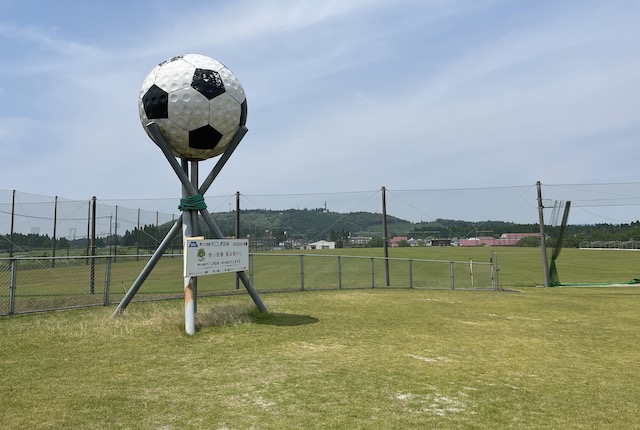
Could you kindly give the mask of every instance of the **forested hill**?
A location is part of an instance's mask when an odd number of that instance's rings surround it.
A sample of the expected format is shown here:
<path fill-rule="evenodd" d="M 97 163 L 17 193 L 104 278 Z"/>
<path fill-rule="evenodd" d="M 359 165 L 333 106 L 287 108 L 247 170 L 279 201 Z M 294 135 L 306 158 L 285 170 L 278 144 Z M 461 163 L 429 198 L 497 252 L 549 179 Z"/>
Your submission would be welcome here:
<path fill-rule="evenodd" d="M 268 238 L 276 242 L 282 242 L 288 240 L 300 240 L 310 242 L 320 240 L 337 240 L 346 239 L 350 236 L 365 236 L 379 239 L 372 243 L 381 243 L 383 225 L 381 213 L 364 212 L 337 213 L 319 209 L 292 209 L 280 211 L 266 210 L 242 210 L 240 215 L 241 221 L 241 237 Z M 387 215 L 388 237 L 401 236 L 418 239 L 440 238 L 445 239 L 485 236 L 498 237 L 505 233 L 536 233 L 540 230 L 538 224 L 519 224 L 510 222 L 494 221 L 473 222 L 457 220 L 437 219 L 433 221 L 415 223 Z M 640 220 L 627 224 L 568 225 L 564 241 L 564 247 L 578 247 L 583 241 L 619 241 L 640 240 Z M 154 249 L 170 228 L 171 224 L 159 225 L 145 225 L 141 227 L 143 234 L 138 234 L 137 229 L 127 230 L 116 238 L 102 237 L 98 238 L 97 247 L 104 246 L 109 243 L 116 243 L 122 246 L 136 246 L 146 249 Z M 16 233 L 12 236 L 8 234 L 0 235 L 0 253 L 10 249 L 12 241 L 14 249 L 52 248 L 52 240 L 48 235 Z M 220 212 L 211 214 L 226 237 L 235 235 L 235 212 Z M 86 237 L 70 242 L 65 238 L 56 238 L 56 249 L 86 247 Z M 553 239 L 558 237 L 559 228 L 546 226 L 545 232 Z M 212 237 L 203 222 L 201 228 L 206 237 Z M 525 246 L 536 246 L 534 242 L 527 242 Z"/>
<path fill-rule="evenodd" d="M 241 237 L 248 234 L 257 236 L 270 235 L 280 239 L 290 234 L 289 238 L 304 237 L 309 240 L 332 240 L 355 236 L 382 236 L 383 221 L 380 213 L 361 212 L 341 213 L 332 212 L 321 209 L 290 209 L 282 211 L 262 210 L 242 210 L 240 214 L 242 230 Z M 536 232 L 540 229 L 537 224 L 520 224 L 497 221 L 489 221 L 477 223 L 462 221 L 438 219 L 434 221 L 415 223 L 388 215 L 387 219 L 388 237 L 405 236 L 417 238 L 455 238 L 482 235 L 490 236 L 513 232 Z M 219 212 L 212 215 L 225 234 L 233 235 L 236 212 Z"/>
<path fill-rule="evenodd" d="M 255 237 L 269 236 L 279 240 L 291 239 L 302 237 L 308 240 L 330 240 L 343 239 L 349 236 L 382 236 L 382 215 L 378 213 L 363 212 L 337 213 L 319 209 L 292 209 L 280 211 L 266 210 L 242 210 L 240 215 L 242 228 L 241 236 L 251 235 Z M 459 220 L 437 219 L 433 221 L 415 223 L 387 215 L 388 237 L 403 236 L 418 238 L 459 238 L 481 236 L 489 236 L 498 237 L 505 233 L 539 233 L 539 224 L 520 224 L 511 222 L 491 221 L 474 222 Z M 594 241 L 605 240 L 640 240 L 640 220 L 627 224 L 568 225 L 565 239 L 565 246 L 577 246 L 581 241 L 590 240 Z M 234 235 L 236 212 L 220 212 L 212 215 L 225 234 Z M 545 232 L 553 238 L 558 235 L 559 227 L 551 227 L 547 226 Z"/>

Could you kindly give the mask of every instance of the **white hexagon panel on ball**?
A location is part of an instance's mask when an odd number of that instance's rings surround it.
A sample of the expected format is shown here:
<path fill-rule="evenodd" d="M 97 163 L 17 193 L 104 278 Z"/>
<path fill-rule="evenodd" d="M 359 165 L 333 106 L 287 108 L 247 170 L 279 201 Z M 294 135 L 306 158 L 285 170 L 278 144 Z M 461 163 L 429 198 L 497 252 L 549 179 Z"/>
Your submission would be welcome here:
<path fill-rule="evenodd" d="M 195 54 L 188 54 L 171 58 L 159 64 L 147 75 L 140 90 L 138 103 L 140 120 L 147 134 L 153 139 L 146 127 L 151 120 L 156 123 L 175 156 L 193 161 L 203 160 L 222 154 L 228 146 L 239 127 L 245 125 L 247 116 L 247 103 L 245 94 L 241 84 L 231 70 L 216 60 L 206 56 Z"/>

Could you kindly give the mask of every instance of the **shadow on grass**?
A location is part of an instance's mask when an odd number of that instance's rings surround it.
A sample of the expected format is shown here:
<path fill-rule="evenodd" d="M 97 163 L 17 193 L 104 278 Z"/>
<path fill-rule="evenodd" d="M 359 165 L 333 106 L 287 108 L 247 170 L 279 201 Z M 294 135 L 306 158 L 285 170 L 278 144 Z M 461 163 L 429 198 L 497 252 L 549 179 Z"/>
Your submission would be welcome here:
<path fill-rule="evenodd" d="M 305 315 L 301 315 L 280 313 L 271 313 L 265 314 L 259 313 L 254 315 L 254 323 L 257 324 L 280 326 L 296 326 L 312 324 L 319 321 L 317 318 Z"/>
<path fill-rule="evenodd" d="M 312 324 L 320 321 L 312 316 L 281 313 L 260 313 L 257 308 L 250 305 L 244 304 L 227 304 L 225 305 L 217 306 L 201 311 L 196 314 L 196 327 L 198 330 L 206 327 L 218 327 L 227 325 L 252 323 L 257 324 L 279 326 L 298 326 Z"/>

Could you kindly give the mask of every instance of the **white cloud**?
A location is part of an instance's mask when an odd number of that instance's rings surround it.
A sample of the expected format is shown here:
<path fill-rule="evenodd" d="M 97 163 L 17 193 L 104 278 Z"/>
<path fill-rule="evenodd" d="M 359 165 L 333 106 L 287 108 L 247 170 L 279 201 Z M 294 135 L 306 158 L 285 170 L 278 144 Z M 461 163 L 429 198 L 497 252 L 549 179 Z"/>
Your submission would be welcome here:
<path fill-rule="evenodd" d="M 511 2 L 377 1 L 281 1 L 278 7 L 258 1 L 226 2 L 202 8 L 159 2 L 137 28 L 124 28 L 117 38 L 131 43 L 119 47 L 109 36 L 92 38 L 91 45 L 54 30 L 55 24 L 0 24 L 0 44 L 18 41 L 31 48 L 1 59 L 2 96 L 15 99 L 14 112 L 0 106 L 1 140 L 12 139 L 27 151 L 40 144 L 43 157 L 33 156 L 30 178 L 6 182 L 5 187 L 28 187 L 27 191 L 79 197 L 96 194 L 109 197 L 178 196 L 180 186 L 160 153 L 145 135 L 137 119 L 137 93 L 143 77 L 158 62 L 177 53 L 199 52 L 216 57 L 229 65 L 242 81 L 249 99 L 249 133 L 212 188 L 211 193 L 313 192 L 376 189 L 383 185 L 406 189 L 531 183 L 535 181 L 592 181 L 599 178 L 634 179 L 628 171 L 596 173 L 596 165 L 628 162 L 633 156 L 628 149 L 637 138 L 640 60 L 636 53 L 638 7 L 631 3 L 538 3 L 519 6 L 530 10 L 520 12 Z M 26 73 L 32 83 L 49 82 L 17 91 L 9 82 Z M 70 178 L 51 181 L 51 166 L 64 167 Z M 20 169 L 9 166 L 2 174 L 18 177 Z M 600 151 L 602 144 L 613 151 Z"/>

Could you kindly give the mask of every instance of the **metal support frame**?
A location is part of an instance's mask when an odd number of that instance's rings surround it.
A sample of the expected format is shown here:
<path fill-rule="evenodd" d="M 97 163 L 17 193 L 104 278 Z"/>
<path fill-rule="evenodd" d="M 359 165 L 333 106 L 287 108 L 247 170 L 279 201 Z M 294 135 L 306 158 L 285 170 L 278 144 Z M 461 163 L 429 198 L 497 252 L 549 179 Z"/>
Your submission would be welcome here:
<path fill-rule="evenodd" d="M 190 179 L 185 171 L 185 162 L 182 167 L 177 161 L 156 124 L 151 121 L 146 127 L 153 137 L 156 144 L 161 149 L 167 160 L 182 183 L 184 197 L 199 194 L 204 195 L 224 166 L 248 130 L 245 126 L 239 128 L 234 137 L 225 151 L 218 160 L 216 164 L 199 188 L 197 184 L 197 176 Z M 163 253 L 180 230 L 183 224 L 187 224 L 189 230 L 194 225 L 193 220 L 197 226 L 197 212 L 194 211 L 193 216 L 189 212 L 181 214 L 154 253 L 134 283 L 111 316 L 116 317 L 124 312 L 128 305 L 159 260 Z M 238 275 L 260 312 L 269 313 L 257 292 L 244 272 L 237 272 Z M 216 239 L 224 239 L 223 234 L 206 208 L 199 211 L 205 222 Z M 191 321 L 185 320 L 185 327 L 188 334 L 195 332 L 195 325 L 191 333 Z M 191 162 L 192 171 L 197 168 L 197 162 Z M 195 313 L 195 301 L 192 312 Z M 185 293 L 187 288 L 185 280 Z M 185 318 L 187 310 L 185 306 Z M 188 232 L 184 231 L 185 237 Z M 187 299 L 185 295 L 185 305 Z"/>
<path fill-rule="evenodd" d="M 544 207 L 542 197 L 541 182 L 537 180 L 536 184 L 537 190 L 538 214 L 539 220 L 540 242 L 543 276 L 543 287 L 549 287 L 549 266 L 546 245 L 546 240 L 543 211 Z"/>

